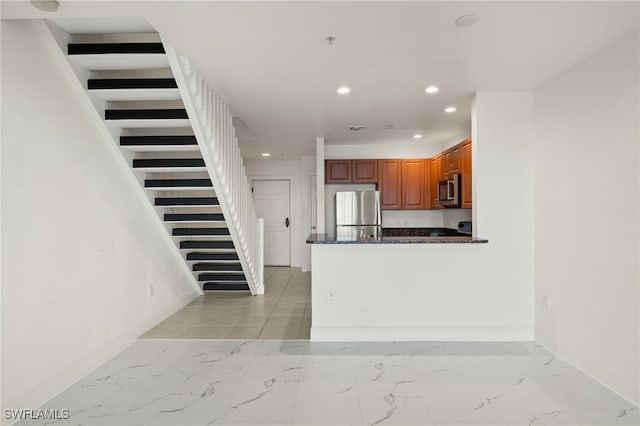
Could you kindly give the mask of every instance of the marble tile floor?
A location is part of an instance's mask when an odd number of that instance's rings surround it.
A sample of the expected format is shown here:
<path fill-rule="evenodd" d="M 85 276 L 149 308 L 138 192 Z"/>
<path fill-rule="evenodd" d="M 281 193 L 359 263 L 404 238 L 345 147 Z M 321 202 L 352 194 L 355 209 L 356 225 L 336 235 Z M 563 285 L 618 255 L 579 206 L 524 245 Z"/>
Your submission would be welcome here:
<path fill-rule="evenodd" d="M 309 339 L 311 320 L 310 273 L 301 272 L 300 268 L 278 267 L 265 267 L 265 295 L 253 296 L 245 292 L 208 292 L 143 335 L 142 338 L 197 339 Z"/>
<path fill-rule="evenodd" d="M 571 426 L 640 424 L 638 409 L 533 342 L 367 342 L 363 343 L 311 342 L 304 340 L 147 340 L 138 341 L 40 408 L 70 410 L 71 418 L 58 421 L 22 421 L 20 425 L 329 425 L 554 425 Z"/>

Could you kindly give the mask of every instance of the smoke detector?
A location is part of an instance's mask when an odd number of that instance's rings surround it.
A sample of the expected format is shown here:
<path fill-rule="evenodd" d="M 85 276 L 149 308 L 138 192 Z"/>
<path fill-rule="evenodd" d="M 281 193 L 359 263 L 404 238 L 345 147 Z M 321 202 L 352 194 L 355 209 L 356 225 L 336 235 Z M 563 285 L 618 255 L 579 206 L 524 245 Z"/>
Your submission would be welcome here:
<path fill-rule="evenodd" d="M 356 132 L 361 131 L 367 128 L 363 125 L 352 125 L 348 127 L 350 130 Z"/>
<path fill-rule="evenodd" d="M 478 17 L 477 15 L 469 14 L 470 15 L 465 15 L 461 16 L 454 21 L 456 22 L 454 22 L 456 26 L 461 28 L 468 27 L 473 25 L 478 21 Z"/>

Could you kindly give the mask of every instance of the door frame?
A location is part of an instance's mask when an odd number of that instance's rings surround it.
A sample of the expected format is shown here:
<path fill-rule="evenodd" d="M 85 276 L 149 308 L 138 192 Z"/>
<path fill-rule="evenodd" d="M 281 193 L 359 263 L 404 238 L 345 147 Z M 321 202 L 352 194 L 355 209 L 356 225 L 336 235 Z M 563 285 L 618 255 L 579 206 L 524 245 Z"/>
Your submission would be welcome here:
<path fill-rule="evenodd" d="M 293 266 L 293 249 L 292 242 L 295 241 L 298 233 L 297 230 L 299 226 L 293 196 L 295 184 L 295 180 L 294 176 L 288 175 L 250 175 L 249 179 L 252 190 L 251 193 L 253 203 L 253 186 L 255 181 L 288 181 L 289 185 L 289 215 L 292 226 L 290 226 L 289 243 L 289 267 Z"/>

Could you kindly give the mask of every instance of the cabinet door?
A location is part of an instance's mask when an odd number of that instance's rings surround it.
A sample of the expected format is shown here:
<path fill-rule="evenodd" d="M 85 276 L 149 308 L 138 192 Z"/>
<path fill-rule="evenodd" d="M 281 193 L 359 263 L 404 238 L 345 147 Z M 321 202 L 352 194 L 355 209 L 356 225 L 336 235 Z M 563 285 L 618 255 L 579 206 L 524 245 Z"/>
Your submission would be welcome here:
<path fill-rule="evenodd" d="M 430 159 L 431 163 L 430 190 L 431 194 L 429 200 L 431 209 L 438 209 L 443 208 L 438 202 L 437 198 L 438 196 L 438 182 L 442 177 L 441 169 L 442 161 L 442 155 L 439 155 Z"/>
<path fill-rule="evenodd" d="M 365 183 L 376 183 L 378 179 L 378 175 L 377 171 L 378 161 L 376 160 L 352 160 L 352 171 L 353 173 L 352 182 Z"/>
<path fill-rule="evenodd" d="M 402 180 L 401 184 L 402 190 L 402 209 L 422 209 L 426 208 L 426 204 L 424 184 L 425 180 L 424 173 L 424 160 L 420 159 L 410 159 L 406 160 L 402 160 Z"/>
<path fill-rule="evenodd" d="M 460 158 L 461 148 L 458 146 L 445 151 L 443 155 L 444 174 L 447 175 L 458 173 L 460 172 Z"/>
<path fill-rule="evenodd" d="M 462 193 L 461 208 L 472 208 L 472 148 L 471 141 L 463 145 L 461 149 L 461 162 L 462 184 Z"/>
<path fill-rule="evenodd" d="M 348 183 L 352 182 L 352 160 L 325 160 L 325 183 Z"/>
<path fill-rule="evenodd" d="M 379 174 L 378 188 L 381 192 L 382 204 L 382 209 L 398 209 L 402 208 L 401 197 L 401 160 L 389 159 L 378 161 L 378 176 Z"/>

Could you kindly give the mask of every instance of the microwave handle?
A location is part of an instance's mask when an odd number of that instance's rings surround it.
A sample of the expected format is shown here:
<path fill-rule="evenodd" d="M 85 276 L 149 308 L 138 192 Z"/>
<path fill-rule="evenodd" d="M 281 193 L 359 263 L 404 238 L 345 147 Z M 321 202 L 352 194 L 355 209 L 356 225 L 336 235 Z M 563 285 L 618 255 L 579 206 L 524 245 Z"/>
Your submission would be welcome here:
<path fill-rule="evenodd" d="M 447 183 L 447 200 L 453 200 L 455 197 L 455 193 L 454 195 L 455 189 L 455 184 L 454 180 L 448 180 Z"/>

